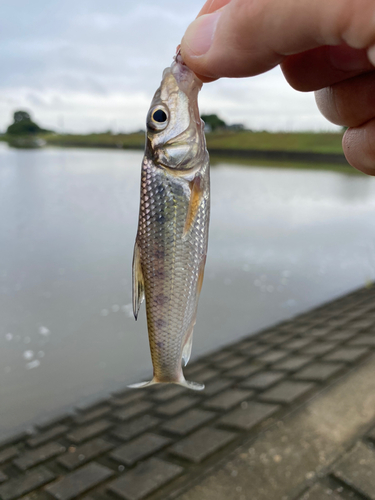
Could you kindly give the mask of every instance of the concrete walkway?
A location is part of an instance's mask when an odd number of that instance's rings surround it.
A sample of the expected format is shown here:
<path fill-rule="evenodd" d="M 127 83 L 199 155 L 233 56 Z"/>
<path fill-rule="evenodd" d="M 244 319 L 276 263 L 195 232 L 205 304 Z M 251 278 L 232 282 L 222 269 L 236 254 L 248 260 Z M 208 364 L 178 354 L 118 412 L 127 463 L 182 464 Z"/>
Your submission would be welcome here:
<path fill-rule="evenodd" d="M 18 435 L 0 443 L 0 500 L 69 500 L 77 498 L 87 500 L 132 500 L 177 498 L 183 500 L 330 500 L 360 499 L 375 500 L 375 323 L 375 288 L 360 290 L 287 322 L 278 325 L 197 361 L 185 371 L 189 378 L 207 384 L 204 392 L 195 394 L 177 386 L 157 386 L 144 390 L 117 393 L 89 407 L 79 407 L 75 413 L 39 425 L 32 434 Z"/>

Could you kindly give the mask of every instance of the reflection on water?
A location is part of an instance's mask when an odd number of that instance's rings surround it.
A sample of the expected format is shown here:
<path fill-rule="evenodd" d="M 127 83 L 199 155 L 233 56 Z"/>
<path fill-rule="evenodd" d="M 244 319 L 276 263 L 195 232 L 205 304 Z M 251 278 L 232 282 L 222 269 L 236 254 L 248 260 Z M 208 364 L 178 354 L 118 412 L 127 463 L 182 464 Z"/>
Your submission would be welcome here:
<path fill-rule="evenodd" d="M 146 330 L 144 307 L 139 321 L 135 324 L 131 310 L 131 261 L 138 214 L 141 152 L 51 149 L 37 150 L 9 150 L 0 144 L 0 434 L 61 411 L 88 397 L 119 388 L 130 382 L 147 379 L 151 366 Z M 208 260 L 195 333 L 193 357 L 209 351 L 332 298 L 375 278 L 375 246 L 374 237 L 375 179 L 320 171 L 238 167 L 222 164 L 212 169 L 212 216 Z"/>

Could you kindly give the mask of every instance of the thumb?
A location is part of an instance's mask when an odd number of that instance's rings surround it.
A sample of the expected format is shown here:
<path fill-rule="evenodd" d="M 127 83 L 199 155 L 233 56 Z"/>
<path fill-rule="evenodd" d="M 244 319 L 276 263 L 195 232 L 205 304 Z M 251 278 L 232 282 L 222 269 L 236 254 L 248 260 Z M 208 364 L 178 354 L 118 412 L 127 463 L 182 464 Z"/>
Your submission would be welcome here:
<path fill-rule="evenodd" d="M 209 0 L 197 19 L 190 24 L 181 42 L 181 53 L 185 63 L 196 73 L 210 79 L 222 77 L 246 77 L 262 73 L 281 63 L 287 56 L 325 45 L 337 45 L 345 43 L 354 48 L 368 48 L 375 44 L 375 33 L 373 21 L 374 0 L 236 0 L 220 2 Z M 375 59 L 375 49 L 368 51 L 370 59 Z M 211 11 L 209 5 L 223 5 L 217 10 Z"/>

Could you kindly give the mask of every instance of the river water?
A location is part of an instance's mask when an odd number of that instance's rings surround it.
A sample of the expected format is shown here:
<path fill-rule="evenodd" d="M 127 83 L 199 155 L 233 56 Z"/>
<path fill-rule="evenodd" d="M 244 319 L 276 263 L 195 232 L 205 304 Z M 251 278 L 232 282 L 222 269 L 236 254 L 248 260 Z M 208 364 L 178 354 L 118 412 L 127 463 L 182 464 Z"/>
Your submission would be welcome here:
<path fill-rule="evenodd" d="M 131 261 L 138 214 L 141 152 L 48 148 L 41 150 L 12 150 L 0 143 L 0 436 L 63 411 L 78 403 L 149 377 L 151 369 L 144 308 L 137 324 L 131 316 Z M 335 172 L 235 166 L 220 162 L 212 170 L 212 213 L 208 260 L 194 337 L 193 358 L 324 302 L 375 279 L 375 178 L 347 175 Z"/>

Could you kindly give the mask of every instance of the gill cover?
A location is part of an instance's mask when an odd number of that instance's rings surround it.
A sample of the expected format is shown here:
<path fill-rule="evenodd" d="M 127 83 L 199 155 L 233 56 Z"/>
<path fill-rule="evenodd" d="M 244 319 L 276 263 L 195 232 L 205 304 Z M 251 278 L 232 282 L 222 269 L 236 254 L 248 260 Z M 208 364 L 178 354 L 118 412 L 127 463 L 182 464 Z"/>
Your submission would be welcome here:
<path fill-rule="evenodd" d="M 182 171 L 199 169 L 205 153 L 204 125 L 200 117 L 197 102 L 197 95 L 203 84 L 182 62 L 180 56 L 177 56 L 171 67 L 164 70 L 161 86 L 155 93 L 147 118 L 147 152 L 156 164 L 171 169 Z"/>

